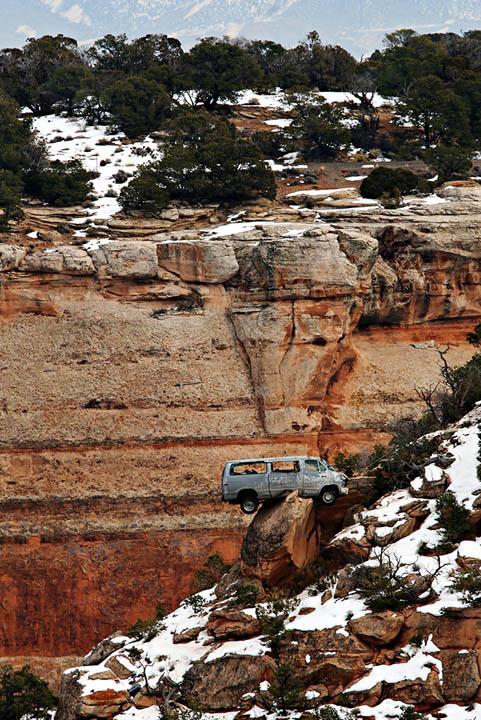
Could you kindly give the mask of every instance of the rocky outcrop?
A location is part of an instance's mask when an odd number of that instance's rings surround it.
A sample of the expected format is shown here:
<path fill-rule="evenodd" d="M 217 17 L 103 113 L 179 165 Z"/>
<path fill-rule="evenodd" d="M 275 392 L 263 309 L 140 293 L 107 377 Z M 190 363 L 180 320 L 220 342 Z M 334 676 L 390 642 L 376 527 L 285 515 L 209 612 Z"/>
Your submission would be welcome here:
<path fill-rule="evenodd" d="M 117 217 L 110 222 L 110 236 L 75 245 L 53 227 L 66 220 L 61 211 L 31 208 L 26 222 L 39 229 L 38 238 L 14 235 L 0 246 L 0 467 L 4 616 L 1 612 L 0 655 L 78 657 L 95 641 L 154 613 L 158 601 L 171 608 L 192 589 L 193 577 L 208 555 L 220 552 L 229 563 L 237 559 L 246 523 L 236 509 L 220 503 L 219 479 L 224 461 L 241 457 L 311 454 L 372 447 L 396 416 L 420 409 L 414 386 L 428 385 L 438 373 L 437 345 L 451 344 L 449 359 L 455 364 L 465 361 L 473 352 L 464 339 L 479 314 L 479 254 L 476 216 L 469 202 L 447 200 L 444 205 L 391 212 L 376 209 L 340 216 L 334 207 L 321 223 L 318 210 L 265 204 L 246 206 L 242 224 L 213 229 L 219 208 L 171 208 L 169 217 L 147 220 Z M 376 524 L 331 546 L 333 569 L 348 555 L 361 561 L 380 537 Z M 260 571 L 274 577 L 310 557 L 311 547 L 285 548 Z M 399 536 L 421 520 L 406 519 L 391 530 Z M 39 599 L 27 617 L 24 610 L 34 584 Z M 62 601 L 53 598 L 53 588 L 62 582 Z"/>
<path fill-rule="evenodd" d="M 157 243 L 157 252 L 159 265 L 180 278 L 186 282 L 216 284 L 223 284 L 236 275 L 239 269 L 232 242 L 219 240 L 190 241 L 186 240 L 165 240 Z"/>
<path fill-rule="evenodd" d="M 296 493 L 292 493 L 284 501 L 264 505 L 248 528 L 241 550 L 241 571 L 244 577 L 254 577 L 260 579 L 267 587 L 278 585 L 313 562 L 319 554 L 320 546 L 320 529 L 317 524 L 314 500 L 302 500 Z"/>
<path fill-rule="evenodd" d="M 206 627 L 207 633 L 217 640 L 230 639 L 242 639 L 256 636 L 261 634 L 261 628 L 260 624 L 256 618 L 241 611 L 234 608 L 225 608 L 221 607 L 212 611 Z"/>
<path fill-rule="evenodd" d="M 390 611 L 383 612 L 364 616 L 360 618 L 350 620 L 349 627 L 353 634 L 370 646 L 379 647 L 388 645 L 398 637 L 404 624 L 404 618 L 401 614 Z"/>
<path fill-rule="evenodd" d="M 244 694 L 250 691 L 264 681 L 271 677 L 275 666 L 271 658 L 264 656 L 247 657 L 237 656 L 231 657 L 227 656 L 193 666 L 186 674 L 182 686 L 183 697 L 188 704 L 205 710 L 222 711 L 237 709 Z"/>

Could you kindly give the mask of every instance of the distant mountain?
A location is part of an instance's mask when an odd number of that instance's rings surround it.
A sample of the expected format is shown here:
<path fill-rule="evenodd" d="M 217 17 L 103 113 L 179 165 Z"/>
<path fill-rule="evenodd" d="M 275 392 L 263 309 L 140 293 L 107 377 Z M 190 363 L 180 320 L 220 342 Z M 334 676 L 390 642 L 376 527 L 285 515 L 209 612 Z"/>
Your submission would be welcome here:
<path fill-rule="evenodd" d="M 312 29 L 317 29 L 325 42 L 340 43 L 357 54 L 369 52 L 379 45 L 385 32 L 401 27 L 413 27 L 423 32 L 458 31 L 481 27 L 481 0 L 132 0 L 21 0 L 2 0 L 3 22 L 0 31 L 0 41 L 3 45 L 21 43 L 23 37 L 31 33 L 64 32 L 87 42 L 108 32 L 118 33 L 125 32 L 132 37 L 154 31 L 172 33 L 189 43 L 202 36 L 227 34 L 271 38 L 291 45 Z"/>

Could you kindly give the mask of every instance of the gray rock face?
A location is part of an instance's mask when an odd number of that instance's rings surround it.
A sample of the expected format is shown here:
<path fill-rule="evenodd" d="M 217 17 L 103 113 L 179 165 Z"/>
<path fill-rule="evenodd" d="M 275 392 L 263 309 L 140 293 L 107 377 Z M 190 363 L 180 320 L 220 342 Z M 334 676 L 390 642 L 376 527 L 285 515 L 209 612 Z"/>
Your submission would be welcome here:
<path fill-rule="evenodd" d="M 90 257 L 84 249 L 73 246 L 62 246 L 55 248 L 33 253 L 25 256 L 20 265 L 20 269 L 30 272 L 47 273 L 54 273 L 85 276 L 95 274 L 95 268 Z"/>
<path fill-rule="evenodd" d="M 101 245 L 97 248 L 88 251 L 99 277 L 113 277 L 139 279 L 148 279 L 157 277 L 158 271 L 156 248 L 155 244 L 151 242 L 143 242 L 113 241 Z"/>
<path fill-rule="evenodd" d="M 101 663 L 109 657 L 114 651 L 119 649 L 124 644 L 129 641 L 119 630 L 103 640 L 90 651 L 84 658 L 83 663 L 85 666 L 96 665 Z"/>
<path fill-rule="evenodd" d="M 262 241 L 253 249 L 252 260 L 262 279 L 263 286 L 279 295 L 299 298 L 306 297 L 321 297 L 331 293 L 334 288 L 334 294 L 341 294 L 354 289 L 357 283 L 358 269 L 340 250 L 336 232 L 324 232 L 316 230 L 309 230 L 301 236 L 290 239 L 282 238 Z"/>
<path fill-rule="evenodd" d="M 194 242 L 186 240 L 178 241 L 163 241 L 156 245 L 159 265 L 187 282 L 214 284 L 224 283 L 231 279 L 240 269 L 235 255 L 232 240 L 218 240 L 200 239 Z"/>
<path fill-rule="evenodd" d="M 7 270 L 17 269 L 20 263 L 25 256 L 26 252 L 24 249 L 17 246 L 0 244 L 0 272 L 9 271 Z"/>
<path fill-rule="evenodd" d="M 243 656 L 221 657 L 210 662 L 194 664 L 185 676 L 182 688 L 182 693 L 186 702 L 202 709 L 213 711 L 219 711 L 237 709 L 243 695 L 259 685 L 262 681 L 266 679 L 274 667 L 274 662 L 272 658 L 264 656 Z"/>
<path fill-rule="evenodd" d="M 456 185 L 446 184 L 443 188 L 437 190 L 437 194 L 442 198 L 467 202 L 481 202 L 481 185 Z"/>

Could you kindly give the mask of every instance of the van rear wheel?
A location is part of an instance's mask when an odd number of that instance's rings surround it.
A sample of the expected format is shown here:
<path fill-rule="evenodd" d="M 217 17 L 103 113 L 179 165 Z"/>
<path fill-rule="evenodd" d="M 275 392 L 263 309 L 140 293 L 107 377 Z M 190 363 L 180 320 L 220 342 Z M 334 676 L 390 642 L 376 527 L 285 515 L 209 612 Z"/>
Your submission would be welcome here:
<path fill-rule="evenodd" d="M 259 504 L 259 500 L 255 492 L 244 492 L 240 497 L 240 506 L 243 513 L 248 514 L 253 514 L 257 511 Z"/>
<path fill-rule="evenodd" d="M 319 497 L 321 501 L 324 505 L 331 506 L 335 504 L 337 500 L 338 494 L 337 490 L 331 487 L 327 487 L 320 491 Z"/>

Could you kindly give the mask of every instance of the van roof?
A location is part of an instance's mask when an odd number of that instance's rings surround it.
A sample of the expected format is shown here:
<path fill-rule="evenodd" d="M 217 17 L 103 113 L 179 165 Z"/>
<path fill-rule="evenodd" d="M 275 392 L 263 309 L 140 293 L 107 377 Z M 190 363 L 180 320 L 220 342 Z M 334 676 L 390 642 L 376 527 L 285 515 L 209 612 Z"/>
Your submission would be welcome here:
<path fill-rule="evenodd" d="M 320 460 L 319 456 L 284 456 L 280 457 L 268 457 L 240 459 L 232 460 L 225 463 L 225 465 L 254 463 L 261 462 L 275 462 L 294 461 L 298 461 L 312 459 Z"/>

